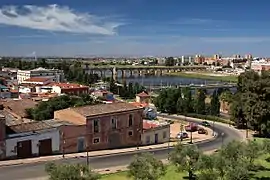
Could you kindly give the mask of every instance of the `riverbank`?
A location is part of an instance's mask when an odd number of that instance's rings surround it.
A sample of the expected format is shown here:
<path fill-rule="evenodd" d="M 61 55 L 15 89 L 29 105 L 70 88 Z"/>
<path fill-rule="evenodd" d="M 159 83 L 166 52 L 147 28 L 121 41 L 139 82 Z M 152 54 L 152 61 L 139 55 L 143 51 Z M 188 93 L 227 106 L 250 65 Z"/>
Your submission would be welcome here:
<path fill-rule="evenodd" d="M 171 76 L 175 76 L 189 78 L 200 79 L 211 80 L 215 80 L 227 82 L 237 82 L 238 80 L 238 76 L 234 75 L 230 75 L 218 74 L 203 72 L 173 72 L 171 73 L 166 73 L 166 75 Z"/>

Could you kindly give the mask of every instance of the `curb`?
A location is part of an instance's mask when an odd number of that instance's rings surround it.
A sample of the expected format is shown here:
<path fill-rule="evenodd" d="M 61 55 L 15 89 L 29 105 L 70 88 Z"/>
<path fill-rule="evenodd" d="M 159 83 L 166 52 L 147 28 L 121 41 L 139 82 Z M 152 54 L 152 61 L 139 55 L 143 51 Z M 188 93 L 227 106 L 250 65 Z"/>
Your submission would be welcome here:
<path fill-rule="evenodd" d="M 159 147 L 155 148 L 141 149 L 137 150 L 133 150 L 125 152 L 107 153 L 100 155 L 92 155 L 91 157 L 91 152 L 89 152 L 89 158 L 97 158 L 112 155 L 128 154 L 132 154 L 135 152 L 141 153 L 145 152 L 161 150 L 164 149 L 172 148 L 176 145 L 171 145 L 169 146 Z M 6 164 L 0 165 L 0 168 L 4 167 L 15 166 L 21 165 L 28 164 L 42 163 L 47 162 L 61 160 L 66 160 L 74 158 L 81 158 L 81 157 L 85 158 L 87 156 L 83 155 L 85 156 L 78 156 L 62 158 L 63 157 L 57 157 L 53 159 L 47 160 L 42 160 L 35 162 L 22 162 L 10 164 Z M 216 136 L 209 139 L 199 141 L 192 143 L 195 145 L 209 142 L 213 141 L 218 137 Z M 184 142 L 184 145 L 189 145 L 189 143 L 188 142 Z"/>

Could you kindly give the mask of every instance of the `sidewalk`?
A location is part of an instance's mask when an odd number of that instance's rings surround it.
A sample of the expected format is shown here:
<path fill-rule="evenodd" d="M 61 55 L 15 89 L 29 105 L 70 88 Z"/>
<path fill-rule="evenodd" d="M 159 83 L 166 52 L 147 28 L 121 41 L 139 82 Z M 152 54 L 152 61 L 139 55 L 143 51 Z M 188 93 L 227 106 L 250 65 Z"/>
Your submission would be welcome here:
<path fill-rule="evenodd" d="M 89 157 L 107 156 L 120 154 L 125 153 L 131 153 L 136 151 L 141 152 L 153 149 L 160 149 L 168 147 L 168 146 L 171 147 L 177 144 L 179 142 L 169 142 L 171 143 L 166 143 L 153 145 L 147 146 L 140 146 L 138 150 L 137 147 L 136 147 L 121 149 L 108 150 L 92 151 L 89 152 Z M 0 161 L 0 167 L 16 165 L 25 164 L 37 163 L 42 162 L 46 162 L 58 160 L 63 159 L 62 155 L 55 155 L 51 156 L 48 156 L 32 158 L 12 160 Z M 84 152 L 83 153 L 65 154 L 65 159 L 86 157 L 88 153 Z M 206 141 L 210 141 L 214 139 L 215 137 L 208 138 L 210 137 L 208 136 L 200 138 L 194 138 L 193 141 L 195 143 L 200 143 Z M 183 144 L 187 144 L 190 140 L 188 139 L 184 141 L 183 140 Z"/>

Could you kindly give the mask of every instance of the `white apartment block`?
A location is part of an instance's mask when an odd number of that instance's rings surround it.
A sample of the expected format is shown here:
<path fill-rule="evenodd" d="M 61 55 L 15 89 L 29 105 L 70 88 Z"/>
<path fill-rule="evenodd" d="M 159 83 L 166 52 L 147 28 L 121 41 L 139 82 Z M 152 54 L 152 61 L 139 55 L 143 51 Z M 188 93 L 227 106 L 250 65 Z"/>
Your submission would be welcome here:
<path fill-rule="evenodd" d="M 63 82 L 64 80 L 64 72 L 62 70 L 54 69 L 47 69 L 39 67 L 39 68 L 31 70 L 18 70 L 17 73 L 17 79 L 19 84 L 23 83 L 24 81 L 33 77 L 45 77 L 52 78 L 53 82 Z"/>

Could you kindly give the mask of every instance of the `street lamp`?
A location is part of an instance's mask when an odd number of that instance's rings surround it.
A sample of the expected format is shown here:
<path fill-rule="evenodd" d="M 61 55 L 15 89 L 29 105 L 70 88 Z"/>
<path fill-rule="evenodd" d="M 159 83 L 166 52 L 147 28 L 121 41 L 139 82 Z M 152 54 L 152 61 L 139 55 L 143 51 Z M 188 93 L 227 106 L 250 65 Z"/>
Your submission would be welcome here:
<path fill-rule="evenodd" d="M 222 143 L 222 148 L 224 144 L 224 133 L 221 133 Z"/>
<path fill-rule="evenodd" d="M 170 141 L 171 133 L 169 133 L 168 144 L 168 159 L 169 161 L 170 148 Z"/>
<path fill-rule="evenodd" d="M 215 129 L 214 130 L 215 126 L 215 121 L 213 119 L 213 123 L 212 127 L 213 125 L 212 132 L 212 136 L 215 136 L 215 131 L 214 133 Z"/>

